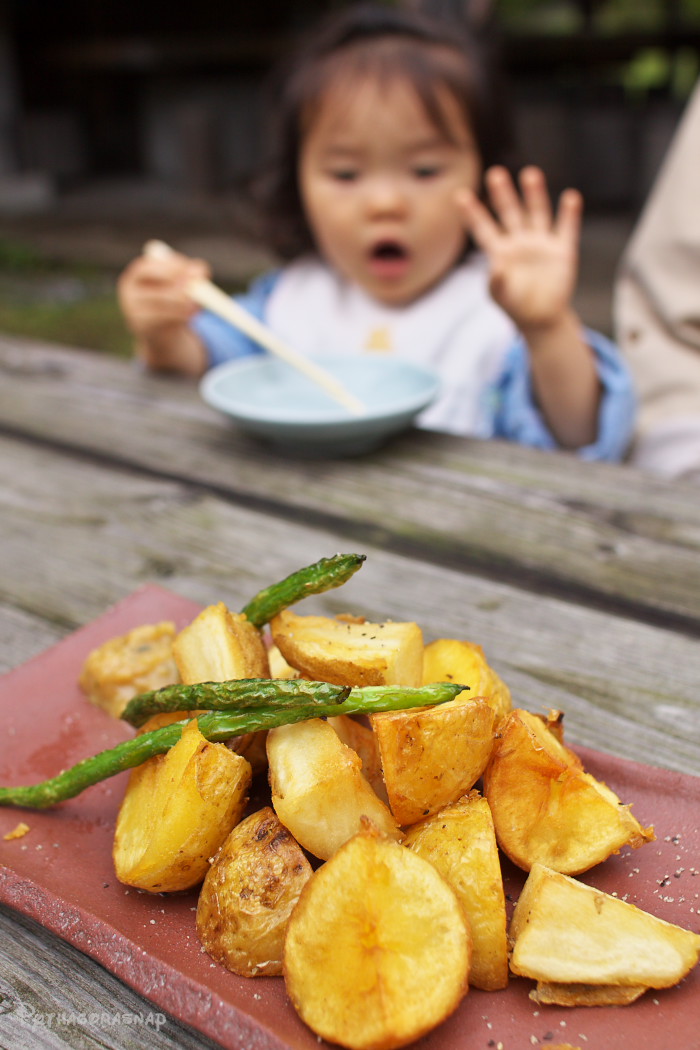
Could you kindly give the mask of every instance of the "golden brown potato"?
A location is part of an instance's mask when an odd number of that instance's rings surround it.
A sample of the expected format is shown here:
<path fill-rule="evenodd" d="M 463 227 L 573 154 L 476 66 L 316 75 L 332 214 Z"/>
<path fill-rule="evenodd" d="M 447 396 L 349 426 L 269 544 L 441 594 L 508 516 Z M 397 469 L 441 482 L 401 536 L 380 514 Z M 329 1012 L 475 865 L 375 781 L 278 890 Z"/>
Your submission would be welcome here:
<path fill-rule="evenodd" d="M 500 724 L 496 745 L 484 775 L 484 792 L 490 804 L 499 846 L 515 864 L 527 871 L 538 861 L 566 874 L 577 874 L 588 870 L 625 846 L 637 848 L 654 839 L 653 828 L 643 828 L 630 811 L 608 787 L 583 770 L 579 758 L 561 743 L 541 717 L 517 708 Z M 555 725 L 560 720 L 555 712 Z"/>
<path fill-rule="evenodd" d="M 348 841 L 306 884 L 289 921 L 284 958 L 284 972 L 287 991 L 300 1016 L 318 1036 L 353 1050 L 389 1050 L 409 1044 L 440 1023 L 456 1008 L 467 991 L 470 955 L 470 927 L 456 896 L 432 865 L 368 827 Z"/>
<path fill-rule="evenodd" d="M 281 974 L 284 942 L 288 921 L 303 886 L 312 875 L 312 868 L 299 845 L 281 823 L 270 807 L 265 807 L 244 819 L 231 832 L 214 857 L 199 894 L 196 920 L 198 935 L 208 954 L 234 973 L 247 977 Z"/>
<path fill-rule="evenodd" d="M 410 825 L 456 800 L 471 789 L 486 767 L 494 745 L 495 711 L 487 700 L 479 697 L 473 699 L 460 697 L 437 706 L 394 712 L 383 712 L 370 717 L 378 741 L 384 779 L 391 809 L 400 826 Z"/>
<path fill-rule="evenodd" d="M 600 985 L 567 983 L 538 982 L 536 988 L 529 993 L 529 998 L 540 1005 L 579 1006 L 625 1006 L 635 1001 L 648 990 L 646 986 Z"/>
<path fill-rule="evenodd" d="M 389 621 L 382 623 L 361 622 L 317 616 L 300 616 L 286 609 L 273 619 L 270 625 L 273 639 L 287 663 L 310 679 L 351 686 L 386 685 L 401 685 L 416 687 L 422 684 L 423 652 L 423 639 L 421 630 L 416 623 L 397 623 Z"/>
<path fill-rule="evenodd" d="M 269 730 L 267 741 L 270 786 L 273 806 L 279 818 L 301 845 L 316 857 L 326 860 L 334 854 L 341 845 L 360 830 L 363 816 L 368 817 L 386 834 L 396 838 L 400 837 L 396 823 L 388 808 L 375 794 L 361 772 L 361 759 L 352 749 L 343 744 L 331 726 L 321 718 L 296 723 Z"/>
<path fill-rule="evenodd" d="M 229 738 L 226 742 L 227 748 L 246 758 L 251 767 L 253 776 L 266 771 L 267 767 L 266 748 L 266 731 L 260 731 Z M 145 733 L 175 722 L 188 720 L 203 712 L 195 710 L 176 712 L 163 712 L 152 715 L 138 730 L 139 734 Z"/>
<path fill-rule="evenodd" d="M 270 645 L 268 649 L 268 659 L 270 671 L 270 677 L 277 679 L 295 679 L 301 677 L 299 671 L 288 664 L 284 658 L 276 645 Z"/>
<path fill-rule="evenodd" d="M 90 652 L 79 675 L 79 685 L 90 701 L 114 717 L 119 717 L 127 703 L 135 696 L 180 681 L 173 653 L 173 644 L 176 633 L 175 623 L 168 621 L 155 624 L 139 626 L 123 635 L 113 638 Z"/>
<path fill-rule="evenodd" d="M 534 864 L 514 911 L 509 934 L 512 943 L 511 968 L 514 973 L 548 983 L 641 986 L 660 989 L 677 984 L 696 965 L 700 956 L 700 935 L 662 920 L 617 897 L 611 896 L 540 864 Z"/>
<path fill-rule="evenodd" d="M 485 697 L 495 709 L 498 721 L 512 709 L 511 693 L 507 686 L 488 663 L 481 646 L 465 640 L 447 639 L 440 639 L 425 646 L 424 653 L 423 684 L 446 681 L 462 683 L 469 689 L 468 696 L 472 698 L 479 696 Z"/>
<path fill-rule="evenodd" d="M 243 614 L 230 612 L 222 601 L 206 608 L 186 627 L 176 637 L 173 648 L 175 658 L 182 682 L 186 684 L 194 684 L 207 681 L 224 681 L 247 678 L 266 678 L 270 676 L 267 653 L 261 634 L 246 618 Z"/>
<path fill-rule="evenodd" d="M 209 742 L 201 735 L 194 719 L 184 728 L 181 738 L 167 753 L 153 757 L 132 770 L 125 795 L 118 814 L 113 850 L 113 858 L 117 877 L 123 883 L 153 892 L 169 892 L 188 889 L 202 881 L 208 868 L 210 858 L 243 815 L 251 778 L 250 763 L 224 745 Z"/>
<path fill-rule="evenodd" d="M 388 798 L 383 778 L 378 743 L 375 734 L 369 726 L 354 718 L 346 715 L 338 715 L 327 719 L 343 743 L 358 754 L 362 763 L 362 772 L 377 796 L 388 805 Z"/>
<path fill-rule="evenodd" d="M 504 989 L 508 983 L 508 950 L 506 904 L 500 862 L 493 824 L 487 800 L 475 791 L 407 830 L 404 845 L 434 865 L 456 894 L 469 920 L 472 937 L 473 949 L 469 981 L 470 985 L 486 990 Z"/>

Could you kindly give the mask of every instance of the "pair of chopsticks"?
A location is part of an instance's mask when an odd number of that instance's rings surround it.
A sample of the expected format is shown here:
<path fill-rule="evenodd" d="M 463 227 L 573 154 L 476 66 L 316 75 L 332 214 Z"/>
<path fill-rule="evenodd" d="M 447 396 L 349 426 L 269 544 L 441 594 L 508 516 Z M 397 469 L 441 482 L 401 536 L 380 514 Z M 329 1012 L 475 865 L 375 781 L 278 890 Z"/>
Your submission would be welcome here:
<path fill-rule="evenodd" d="M 362 415 L 366 410 L 362 402 L 325 370 L 293 349 L 281 340 L 268 328 L 210 281 L 203 279 L 196 279 L 188 283 L 187 293 L 196 303 L 222 318 L 247 335 L 265 349 L 305 375 L 354 415 Z M 174 250 L 160 240 L 150 240 L 144 246 L 143 253 L 155 258 L 167 258 Z"/>

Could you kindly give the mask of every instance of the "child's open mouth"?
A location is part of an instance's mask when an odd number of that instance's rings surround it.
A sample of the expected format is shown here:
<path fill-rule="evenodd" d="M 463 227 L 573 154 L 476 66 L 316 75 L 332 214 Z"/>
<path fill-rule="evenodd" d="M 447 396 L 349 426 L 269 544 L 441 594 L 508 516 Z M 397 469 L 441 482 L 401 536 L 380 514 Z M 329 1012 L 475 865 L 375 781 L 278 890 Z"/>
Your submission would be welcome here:
<path fill-rule="evenodd" d="M 399 241 L 383 240 L 374 245 L 370 252 L 369 261 L 370 270 L 374 276 L 386 279 L 395 279 L 404 275 L 408 267 L 410 260 L 409 251 Z"/>

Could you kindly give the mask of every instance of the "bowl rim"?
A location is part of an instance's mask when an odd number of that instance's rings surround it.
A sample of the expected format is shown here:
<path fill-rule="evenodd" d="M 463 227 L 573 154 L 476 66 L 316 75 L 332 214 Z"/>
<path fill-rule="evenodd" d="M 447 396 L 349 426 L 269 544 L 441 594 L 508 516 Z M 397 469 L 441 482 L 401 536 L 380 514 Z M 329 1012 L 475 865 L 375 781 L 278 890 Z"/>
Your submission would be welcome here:
<path fill-rule="evenodd" d="M 314 408 L 310 415 L 308 407 L 296 412 L 292 408 L 280 414 L 279 404 L 270 410 L 258 405 L 254 406 L 221 393 L 220 382 L 232 373 L 262 369 L 292 368 L 268 354 L 255 354 L 223 362 L 210 368 L 199 381 L 199 393 L 207 404 L 236 420 L 291 427 L 297 426 L 307 428 L 344 425 L 360 428 L 364 425 L 416 414 L 433 402 L 440 391 L 441 381 L 437 373 L 428 367 L 396 358 L 360 358 L 379 366 L 397 366 L 416 375 L 424 381 L 425 387 L 411 396 L 406 396 L 387 408 L 369 408 L 361 415 L 354 415 L 329 396 L 327 407 Z M 350 363 L 358 359 L 351 356 L 310 356 L 311 360 L 326 368 L 339 362 Z"/>

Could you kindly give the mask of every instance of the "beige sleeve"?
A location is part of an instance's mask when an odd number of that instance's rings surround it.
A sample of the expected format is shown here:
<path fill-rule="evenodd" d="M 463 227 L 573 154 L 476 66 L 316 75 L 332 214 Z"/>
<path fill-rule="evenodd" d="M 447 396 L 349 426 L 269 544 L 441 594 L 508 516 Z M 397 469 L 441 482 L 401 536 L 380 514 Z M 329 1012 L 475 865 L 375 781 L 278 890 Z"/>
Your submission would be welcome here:
<path fill-rule="evenodd" d="M 700 82 L 691 98 L 636 229 L 624 255 L 617 281 L 614 299 L 615 336 L 632 369 L 640 401 L 638 433 L 633 459 L 662 473 L 673 474 L 700 468 Z"/>

